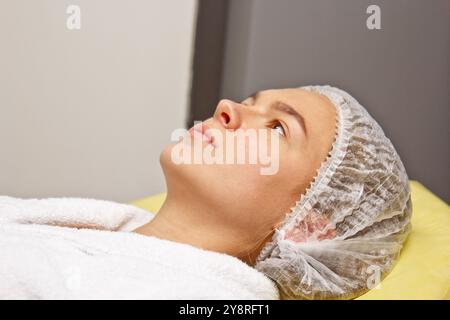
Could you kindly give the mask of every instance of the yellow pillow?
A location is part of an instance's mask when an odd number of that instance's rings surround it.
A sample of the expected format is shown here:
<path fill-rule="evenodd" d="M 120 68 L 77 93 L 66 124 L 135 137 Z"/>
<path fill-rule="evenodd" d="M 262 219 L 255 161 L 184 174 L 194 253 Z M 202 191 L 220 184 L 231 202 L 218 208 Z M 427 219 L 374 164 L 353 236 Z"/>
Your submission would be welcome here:
<path fill-rule="evenodd" d="M 412 224 L 412 231 L 407 240 L 401 253 L 400 257 L 392 271 L 378 286 L 357 299 L 450 299 L 450 208 L 447 204 L 432 193 L 417 181 L 410 181 L 413 207 Z M 155 213 L 159 210 L 165 198 L 165 192 L 132 202 L 132 204 Z"/>

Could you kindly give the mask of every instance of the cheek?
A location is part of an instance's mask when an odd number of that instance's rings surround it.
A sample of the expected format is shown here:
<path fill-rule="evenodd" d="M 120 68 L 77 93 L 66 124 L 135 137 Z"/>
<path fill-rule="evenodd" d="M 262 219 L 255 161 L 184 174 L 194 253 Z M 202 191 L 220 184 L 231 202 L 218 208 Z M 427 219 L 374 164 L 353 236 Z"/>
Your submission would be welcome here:
<path fill-rule="evenodd" d="M 190 195 L 196 199 L 198 198 L 212 206 L 221 210 L 227 208 L 231 210 L 237 210 L 240 206 L 244 209 L 249 208 L 249 202 L 254 200 L 255 196 L 261 193 L 259 180 L 260 176 L 259 168 L 257 165 L 245 164 L 236 164 L 234 160 L 227 164 L 210 164 L 202 163 L 198 164 L 186 163 L 176 164 L 173 160 L 173 152 L 178 144 L 170 144 L 162 152 L 160 156 L 160 162 L 164 172 L 168 189 Z"/>
<path fill-rule="evenodd" d="M 198 169 L 202 171 L 198 178 L 197 184 L 201 186 L 198 190 L 202 190 L 200 197 L 224 219 L 229 223 L 240 228 L 250 228 L 258 223 L 266 220 L 266 215 L 265 211 L 272 211 L 270 206 L 273 205 L 271 188 L 267 183 L 266 178 L 260 175 L 258 168 L 253 165 L 222 165 L 220 166 L 205 166 Z"/>
<path fill-rule="evenodd" d="M 293 148 L 282 154 L 286 156 L 280 158 L 280 166 L 279 175 L 281 176 L 281 180 L 287 181 L 286 186 L 286 191 L 300 199 L 300 196 L 310 184 L 316 173 L 316 157 L 314 152 L 308 148 L 308 145 L 301 145 L 297 148 Z"/>
<path fill-rule="evenodd" d="M 218 202 L 236 211 L 243 212 L 254 210 L 255 204 L 260 196 L 263 196 L 264 190 L 260 180 L 261 178 L 258 167 L 254 165 L 244 164 L 240 165 L 236 164 L 228 164 L 226 165 L 216 165 L 203 168 L 205 172 L 205 180 L 208 180 L 210 190 L 215 190 Z"/>
<path fill-rule="evenodd" d="M 194 199 L 198 199 L 212 208 L 216 213 L 229 220 L 229 222 L 240 227 L 252 227 L 259 228 L 264 225 L 273 224 L 283 216 L 292 205 L 290 195 L 291 185 L 297 181 L 293 174 L 294 169 L 299 169 L 298 165 L 289 159 L 286 146 L 280 144 L 280 170 L 274 175 L 262 175 L 260 164 L 237 164 L 236 157 L 232 163 L 226 164 L 185 164 L 175 165 L 171 159 L 171 153 L 176 144 L 169 145 L 163 151 L 160 158 L 163 169 L 165 173 L 168 189 L 177 190 L 182 194 L 188 194 Z M 250 159 L 248 154 L 253 151 L 251 144 L 246 144 L 245 151 L 246 160 Z"/>
<path fill-rule="evenodd" d="M 239 194 L 234 194 L 235 205 L 239 207 L 241 216 L 236 218 L 251 229 L 260 230 L 273 227 L 283 219 L 285 215 L 295 203 L 297 196 L 293 195 L 291 191 L 293 185 L 290 179 L 286 179 L 276 176 L 263 176 L 256 174 L 251 177 L 247 176 L 247 180 L 241 182 L 241 186 L 235 191 L 239 190 Z"/>

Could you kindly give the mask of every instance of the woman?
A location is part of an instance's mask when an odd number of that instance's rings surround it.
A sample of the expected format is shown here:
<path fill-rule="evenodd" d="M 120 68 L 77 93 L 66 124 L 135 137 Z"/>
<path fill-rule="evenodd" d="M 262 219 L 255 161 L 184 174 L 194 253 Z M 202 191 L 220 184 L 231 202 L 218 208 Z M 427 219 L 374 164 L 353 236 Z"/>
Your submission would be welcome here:
<path fill-rule="evenodd" d="M 273 129 L 281 134 L 280 151 L 280 168 L 277 174 L 265 176 L 248 166 L 213 166 L 173 165 L 169 157 L 170 146 L 162 153 L 161 162 L 167 181 L 167 199 L 155 219 L 135 231 L 140 233 L 186 243 L 213 251 L 223 252 L 237 257 L 265 273 L 280 285 L 283 296 L 287 298 L 351 298 L 369 289 L 367 279 L 376 272 L 387 273 L 409 229 L 411 210 L 408 179 L 403 166 L 394 148 L 378 125 L 358 102 L 344 91 L 335 88 L 315 86 L 297 89 L 265 90 L 239 103 L 228 100 L 220 101 L 213 117 L 205 121 L 207 127 L 222 130 L 261 128 Z M 284 113 L 276 108 L 278 102 L 291 106 L 292 110 Z"/>
<path fill-rule="evenodd" d="M 282 299 L 353 298 L 372 288 L 390 271 L 410 228 L 411 205 L 408 178 L 402 163 L 390 141 L 364 108 L 346 92 L 329 86 L 310 86 L 308 87 L 261 91 L 239 103 L 228 100 L 220 101 L 212 118 L 205 120 L 200 128 L 191 129 L 189 136 L 180 142 L 170 145 L 162 152 L 160 160 L 167 182 L 167 198 L 156 216 L 129 229 L 147 245 L 158 240 L 168 244 L 184 244 L 210 253 L 211 260 L 223 262 L 205 272 L 213 272 L 231 261 L 222 258 L 233 256 L 257 270 L 277 284 Z M 261 163 L 207 164 L 179 163 L 173 160 L 174 150 L 182 144 L 200 143 L 201 147 L 211 153 L 228 152 L 218 137 L 253 130 L 267 133 L 267 145 L 275 135 L 279 140 L 277 151 L 279 164 L 275 174 L 261 175 Z M 247 276 L 237 277 L 245 282 L 245 287 L 257 286 L 265 281 L 252 273 L 249 269 L 242 269 Z M 262 298 L 277 298 L 273 295 L 241 295 L 231 290 L 223 296 L 206 295 L 199 297 Z M 248 144 L 238 151 L 247 155 L 253 150 Z M 153 284 L 158 283 L 158 271 L 154 271 Z M 167 255 L 166 260 L 175 261 L 177 255 Z M 72 221 L 64 226 L 77 226 L 77 221 Z M 195 298 L 200 296 L 187 295 L 181 297 Z M 238 266 L 234 260 L 232 270 Z M 183 265 L 185 259 L 176 262 Z M 260 287 L 253 292 L 262 292 Z"/>

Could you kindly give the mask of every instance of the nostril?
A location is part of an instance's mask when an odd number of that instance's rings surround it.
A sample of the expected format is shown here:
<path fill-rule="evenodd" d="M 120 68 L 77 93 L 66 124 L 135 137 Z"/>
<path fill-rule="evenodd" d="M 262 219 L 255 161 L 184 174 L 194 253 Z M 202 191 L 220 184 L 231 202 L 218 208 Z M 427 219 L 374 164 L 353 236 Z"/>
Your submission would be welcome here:
<path fill-rule="evenodd" d="M 230 118 L 228 114 L 224 112 L 223 111 L 220 115 L 222 120 L 225 123 L 223 124 L 228 124 L 230 122 Z"/>

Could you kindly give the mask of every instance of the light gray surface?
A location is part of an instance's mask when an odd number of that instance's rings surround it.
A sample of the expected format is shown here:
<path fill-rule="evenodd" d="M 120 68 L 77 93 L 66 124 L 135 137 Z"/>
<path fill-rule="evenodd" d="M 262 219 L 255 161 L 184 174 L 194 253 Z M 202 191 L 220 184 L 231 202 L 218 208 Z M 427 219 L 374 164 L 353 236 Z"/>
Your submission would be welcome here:
<path fill-rule="evenodd" d="M 169 142 L 172 131 L 185 125 L 190 85 L 193 37 L 195 32 L 196 0 L 138 0 L 134 1 L 116 0 L 0 0 L 0 194 L 21 197 L 91 197 L 119 201 L 128 201 L 164 191 L 165 184 L 158 158 L 162 149 Z M 66 30 L 66 8 L 70 3 L 81 6 L 81 30 L 73 31 Z"/>
<path fill-rule="evenodd" d="M 259 89 L 290 87 L 311 84 L 330 84 L 346 90 L 362 103 L 383 128 L 402 158 L 410 178 L 418 180 L 446 201 L 450 202 L 450 131 L 448 123 L 450 118 L 450 0 L 398 0 L 394 1 L 336 0 L 232 0 L 230 9 L 222 92 L 221 96 L 240 100 Z M 366 26 L 367 8 L 371 3 L 381 7 L 381 30 L 368 30 Z"/>

